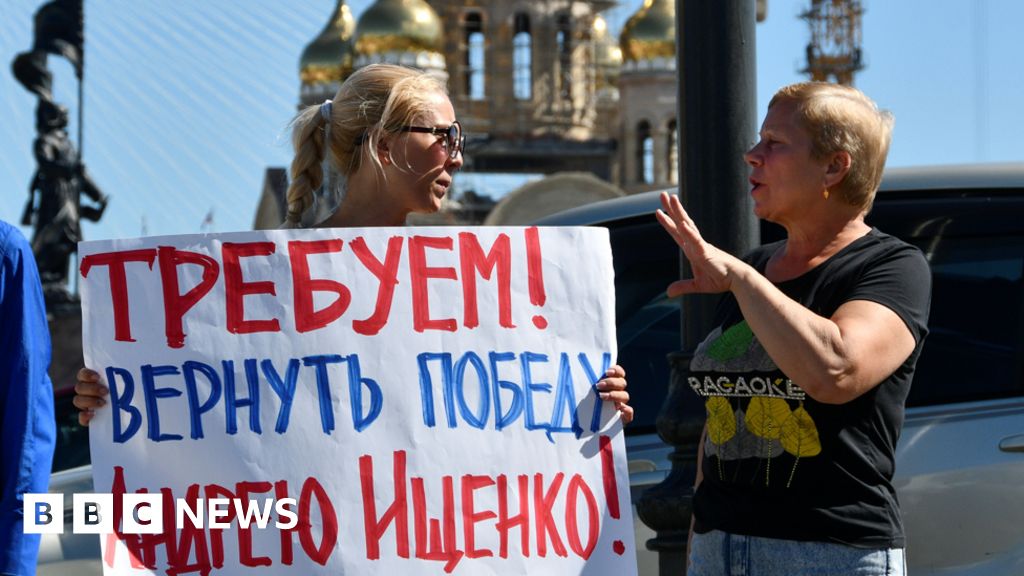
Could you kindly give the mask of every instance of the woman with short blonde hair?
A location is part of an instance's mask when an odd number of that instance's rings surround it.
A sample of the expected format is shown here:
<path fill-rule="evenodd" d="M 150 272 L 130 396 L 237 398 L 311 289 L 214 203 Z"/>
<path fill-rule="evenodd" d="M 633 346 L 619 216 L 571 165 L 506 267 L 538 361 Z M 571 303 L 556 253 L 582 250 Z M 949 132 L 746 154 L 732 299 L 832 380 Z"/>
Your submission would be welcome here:
<path fill-rule="evenodd" d="M 769 109 L 779 102 L 788 101 L 796 104 L 796 118 L 800 125 L 812 135 L 811 152 L 813 157 L 821 159 L 832 153 L 843 151 L 850 155 L 851 165 L 846 177 L 830 191 L 848 203 L 869 210 L 881 180 L 891 140 L 894 118 L 890 112 L 882 110 L 869 98 L 857 89 L 843 85 L 819 82 L 805 82 L 782 87 L 770 100 Z"/>
<path fill-rule="evenodd" d="M 857 89 L 825 83 L 805 83 L 784 87 L 773 97 L 760 131 L 760 141 L 746 153 L 755 215 L 784 227 L 786 239 L 760 247 L 741 260 L 707 243 L 676 197 L 663 196 L 657 218 L 683 251 L 694 276 L 668 286 L 669 296 L 697 293 L 723 293 L 713 329 L 695 351 L 687 373 L 690 387 L 705 403 L 707 418 L 698 454 L 688 575 L 692 576 L 834 574 L 905 575 L 905 538 L 892 477 L 905 403 L 925 336 L 931 288 L 929 265 L 918 249 L 867 224 L 865 219 L 880 181 L 891 134 L 892 118 Z"/>

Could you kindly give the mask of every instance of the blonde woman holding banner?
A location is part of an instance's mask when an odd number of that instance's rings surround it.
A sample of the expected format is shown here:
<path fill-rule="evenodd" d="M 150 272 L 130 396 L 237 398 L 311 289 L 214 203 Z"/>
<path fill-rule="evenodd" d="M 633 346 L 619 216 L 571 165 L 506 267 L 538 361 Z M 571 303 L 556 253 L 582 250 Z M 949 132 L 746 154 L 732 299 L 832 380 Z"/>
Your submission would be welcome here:
<path fill-rule="evenodd" d="M 410 68 L 381 64 L 360 68 L 344 82 L 333 99 L 304 110 L 293 120 L 293 142 L 295 153 L 291 166 L 291 182 L 287 195 L 286 228 L 300 228 L 314 204 L 314 191 L 320 188 L 324 179 L 323 164 L 328 150 L 330 163 L 346 178 L 345 192 L 336 210 L 315 227 L 371 227 L 404 225 L 409 213 L 432 213 L 438 211 L 457 171 L 462 166 L 465 137 L 443 84 L 429 74 Z M 84 367 L 79 373 L 74 403 L 80 410 L 79 421 L 87 426 L 95 410 L 105 405 L 108 392 L 97 372 Z M 632 420 L 634 410 L 629 406 L 624 369 L 612 365 L 597 386 L 603 399 L 614 403 L 625 424 Z"/>

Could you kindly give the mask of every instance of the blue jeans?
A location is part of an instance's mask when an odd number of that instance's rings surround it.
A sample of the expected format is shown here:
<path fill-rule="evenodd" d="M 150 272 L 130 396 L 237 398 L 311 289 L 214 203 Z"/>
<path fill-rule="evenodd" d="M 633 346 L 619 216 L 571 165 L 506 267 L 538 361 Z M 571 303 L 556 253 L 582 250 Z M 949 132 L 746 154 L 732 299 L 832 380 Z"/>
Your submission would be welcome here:
<path fill-rule="evenodd" d="M 693 534 L 687 576 L 906 576 L 904 549 L 863 549 L 835 543 L 785 540 L 730 534 L 718 530 L 703 534 Z"/>

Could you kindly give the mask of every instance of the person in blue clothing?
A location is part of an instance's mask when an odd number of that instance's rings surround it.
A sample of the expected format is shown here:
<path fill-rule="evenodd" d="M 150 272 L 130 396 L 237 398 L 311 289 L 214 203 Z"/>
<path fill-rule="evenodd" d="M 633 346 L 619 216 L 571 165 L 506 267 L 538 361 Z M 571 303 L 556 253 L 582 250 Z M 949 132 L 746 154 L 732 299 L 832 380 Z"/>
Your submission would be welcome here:
<path fill-rule="evenodd" d="M 52 386 L 48 373 L 51 354 L 50 339 L 39 275 L 31 248 L 21 232 L 6 222 L 0 221 L 0 486 L 0 575 L 35 575 L 40 535 L 25 534 L 23 528 L 23 494 L 28 493 L 47 492 L 56 436 Z"/>

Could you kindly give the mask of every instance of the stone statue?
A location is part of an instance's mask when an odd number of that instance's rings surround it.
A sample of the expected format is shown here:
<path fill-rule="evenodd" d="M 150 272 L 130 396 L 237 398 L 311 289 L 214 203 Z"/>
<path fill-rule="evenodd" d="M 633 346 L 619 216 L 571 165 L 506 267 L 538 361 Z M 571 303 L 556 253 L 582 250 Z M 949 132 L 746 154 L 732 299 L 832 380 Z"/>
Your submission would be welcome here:
<path fill-rule="evenodd" d="M 68 115 L 65 107 L 45 99 L 40 99 L 37 109 L 37 137 L 33 148 L 38 167 L 30 185 L 29 196 L 21 224 L 34 226 L 33 247 L 47 300 L 55 302 L 72 300 L 66 286 L 69 270 L 70 255 L 75 252 L 77 243 L 81 239 L 80 218 L 98 222 L 107 204 L 107 198 L 94 183 L 79 160 L 75 148 L 67 134 Z M 80 194 L 85 194 L 96 206 L 81 205 Z"/>
<path fill-rule="evenodd" d="M 34 35 L 32 49 L 16 56 L 11 65 L 13 76 L 27 89 L 39 98 L 36 112 L 37 134 L 34 151 L 38 166 L 29 187 L 29 197 L 22 220 L 24 226 L 34 225 L 32 245 L 48 305 L 51 310 L 63 303 L 74 303 L 78 300 L 67 288 L 70 258 L 81 238 L 80 218 L 98 221 L 106 207 L 107 199 L 88 175 L 81 161 L 81 113 L 84 64 L 84 21 L 83 0 L 50 0 L 40 7 L 34 17 Z M 79 85 L 79 148 L 77 152 L 67 133 L 68 115 L 66 108 L 53 101 L 53 76 L 47 67 L 48 55 L 61 56 L 73 65 Z M 96 205 L 81 205 L 82 193 Z"/>

